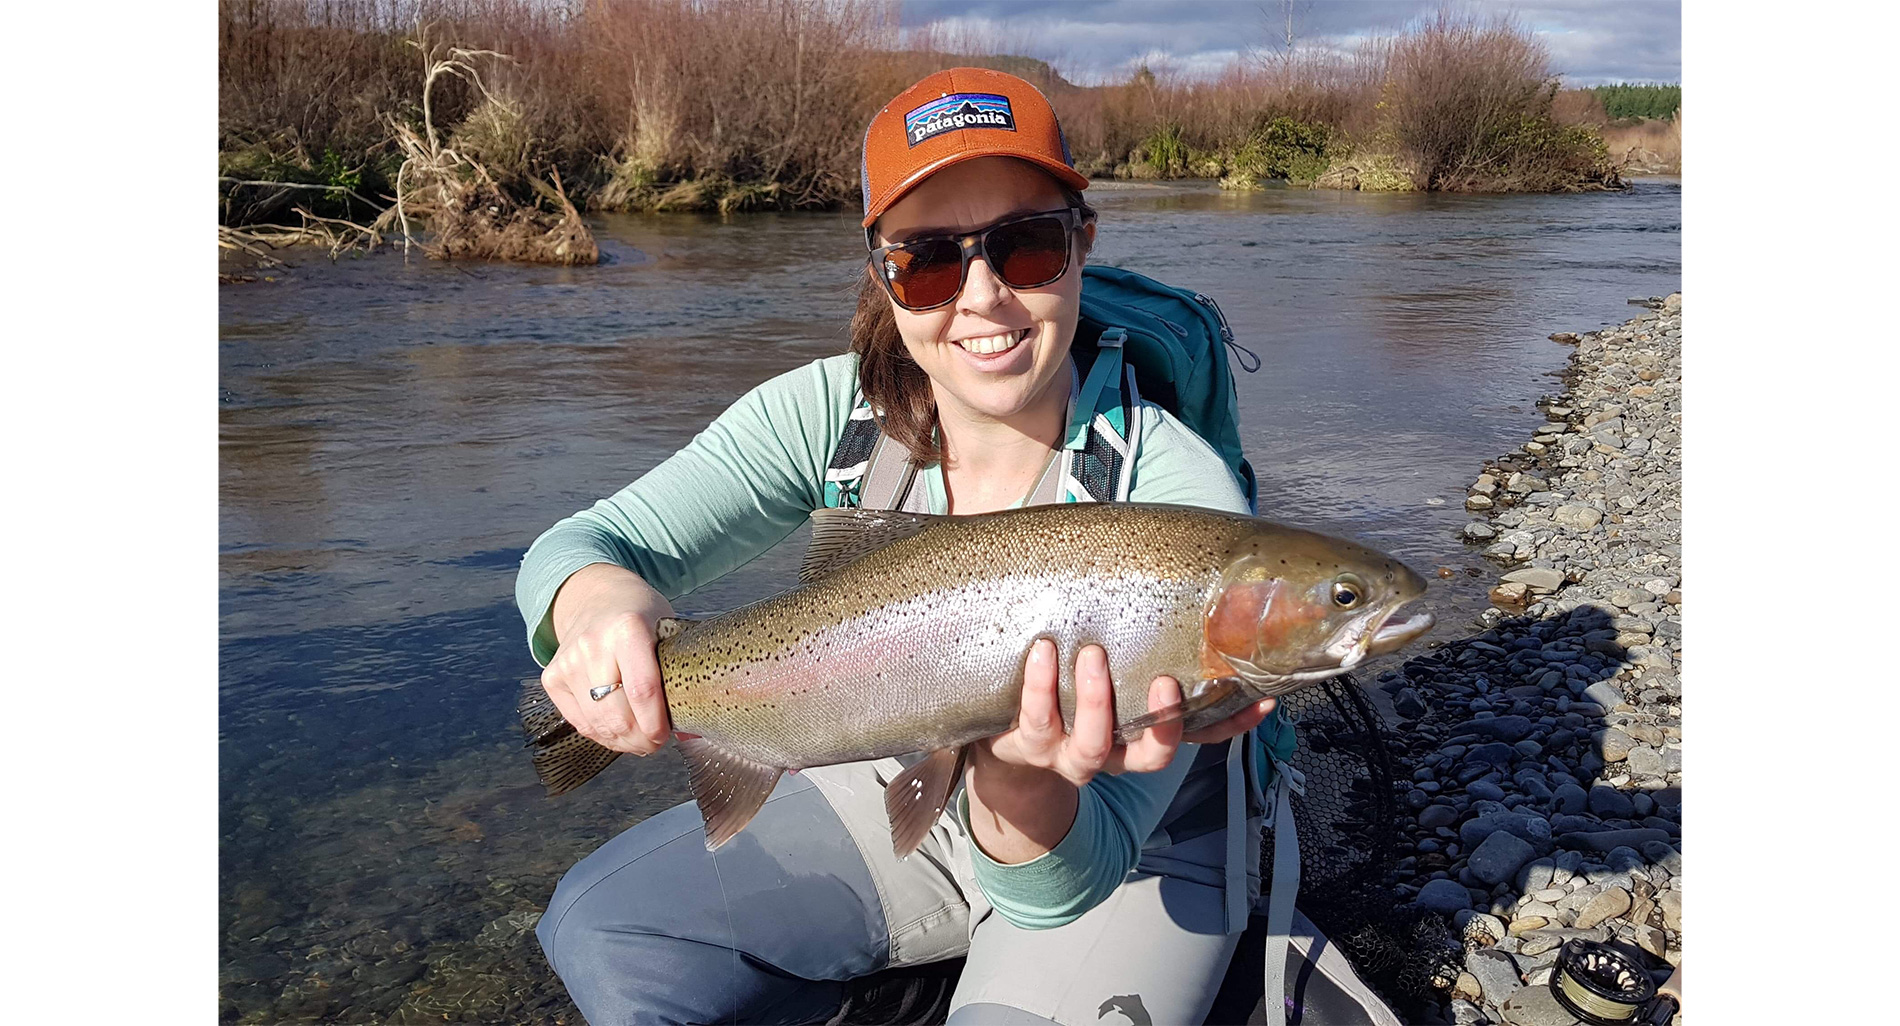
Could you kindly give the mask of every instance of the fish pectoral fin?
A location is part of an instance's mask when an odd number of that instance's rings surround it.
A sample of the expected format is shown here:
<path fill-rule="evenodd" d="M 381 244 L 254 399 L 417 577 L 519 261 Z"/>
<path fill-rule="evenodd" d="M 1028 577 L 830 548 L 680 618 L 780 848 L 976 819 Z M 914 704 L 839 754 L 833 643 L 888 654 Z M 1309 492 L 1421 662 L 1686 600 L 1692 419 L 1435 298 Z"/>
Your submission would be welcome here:
<path fill-rule="evenodd" d="M 1153 711 L 1123 723 L 1118 728 L 1118 739 L 1123 743 L 1130 743 L 1138 739 L 1143 731 L 1152 726 L 1187 717 L 1200 710 L 1214 706 L 1231 698 L 1243 684 L 1236 677 L 1197 681 L 1187 689 L 1182 702 Z"/>
<path fill-rule="evenodd" d="M 783 772 L 783 767 L 766 765 L 727 751 L 704 737 L 682 738 L 678 742 L 687 765 L 691 790 L 702 814 L 708 851 L 714 851 L 743 829 L 762 807 Z"/>
<path fill-rule="evenodd" d="M 559 712 L 536 677 L 520 681 L 517 710 L 527 737 L 526 746 L 531 749 L 533 766 L 549 797 L 555 797 L 581 785 L 599 773 L 620 754 L 578 734 Z"/>
<path fill-rule="evenodd" d="M 942 749 L 932 752 L 923 760 L 894 777 L 885 787 L 885 804 L 893 838 L 893 850 L 899 859 L 905 858 L 919 846 L 948 804 L 950 795 L 962 775 L 969 749 L 966 744 L 955 749 Z"/>
<path fill-rule="evenodd" d="M 687 628 L 699 621 L 682 617 L 661 617 L 656 622 L 655 631 L 656 641 L 667 641 Z"/>
<path fill-rule="evenodd" d="M 800 582 L 807 582 L 842 567 L 883 546 L 916 534 L 943 517 L 888 510 L 872 510 L 853 508 L 825 508 L 811 512 L 812 537 L 799 571 Z"/>

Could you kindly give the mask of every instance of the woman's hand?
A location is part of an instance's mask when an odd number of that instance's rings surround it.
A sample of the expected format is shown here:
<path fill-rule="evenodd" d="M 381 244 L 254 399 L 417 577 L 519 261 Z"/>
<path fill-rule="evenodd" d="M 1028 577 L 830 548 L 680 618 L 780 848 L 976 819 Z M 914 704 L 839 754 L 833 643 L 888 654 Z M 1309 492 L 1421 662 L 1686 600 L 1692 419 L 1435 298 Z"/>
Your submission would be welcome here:
<path fill-rule="evenodd" d="M 978 847 L 993 859 L 1008 865 L 1028 861 L 1052 849 L 1067 834 L 1074 821 L 1080 789 L 1099 772 L 1151 772 L 1168 766 L 1184 741 L 1211 744 L 1252 730 L 1275 705 L 1272 699 L 1252 704 L 1228 719 L 1184 736 L 1180 720 L 1155 725 L 1130 744 L 1117 743 L 1112 687 L 1104 651 L 1097 645 L 1084 646 L 1076 661 L 1076 709 L 1073 727 L 1065 730 L 1058 703 L 1058 677 L 1055 645 L 1045 638 L 1035 644 L 1025 664 L 1024 685 L 1017 725 L 1003 734 L 972 744 L 967 785 L 971 825 Z M 1165 676 L 1153 680 L 1149 693 L 1148 711 L 1157 711 L 1182 701 L 1178 681 Z"/>
<path fill-rule="evenodd" d="M 1015 728 L 977 744 L 1000 764 L 1051 771 L 1077 788 L 1086 785 L 1098 772 L 1151 772 L 1168 766 L 1183 740 L 1179 720 L 1157 725 L 1130 744 L 1117 743 L 1112 685 L 1103 648 L 1097 645 L 1084 646 L 1075 658 L 1076 704 L 1073 729 L 1065 729 L 1058 701 L 1058 670 L 1055 644 L 1047 639 L 1037 640 L 1026 660 L 1020 710 Z M 1171 676 L 1157 677 L 1150 686 L 1148 708 L 1151 712 L 1181 701 L 1180 685 Z"/>
<path fill-rule="evenodd" d="M 656 655 L 655 626 L 659 618 L 672 615 L 670 603 L 636 574 L 612 564 L 594 563 L 569 576 L 558 591 L 552 607 L 552 621 L 559 648 L 540 678 L 543 686 L 562 715 L 579 733 L 612 750 L 644 757 L 662 748 L 672 733 Z M 617 683 L 623 685 L 597 702 L 589 695 L 592 688 Z"/>

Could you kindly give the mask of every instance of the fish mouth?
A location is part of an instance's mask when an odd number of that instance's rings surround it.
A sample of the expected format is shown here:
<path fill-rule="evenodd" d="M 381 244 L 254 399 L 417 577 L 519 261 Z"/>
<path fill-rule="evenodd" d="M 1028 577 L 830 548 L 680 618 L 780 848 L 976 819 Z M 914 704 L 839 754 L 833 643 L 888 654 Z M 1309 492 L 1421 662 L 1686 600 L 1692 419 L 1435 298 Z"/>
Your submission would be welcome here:
<path fill-rule="evenodd" d="M 1362 643 L 1367 655 L 1379 655 L 1389 653 L 1403 647 L 1427 632 L 1435 625 L 1435 618 L 1430 612 L 1421 612 L 1410 616 L 1401 622 L 1392 623 L 1392 618 L 1399 610 L 1395 608 L 1376 629 L 1363 637 Z"/>

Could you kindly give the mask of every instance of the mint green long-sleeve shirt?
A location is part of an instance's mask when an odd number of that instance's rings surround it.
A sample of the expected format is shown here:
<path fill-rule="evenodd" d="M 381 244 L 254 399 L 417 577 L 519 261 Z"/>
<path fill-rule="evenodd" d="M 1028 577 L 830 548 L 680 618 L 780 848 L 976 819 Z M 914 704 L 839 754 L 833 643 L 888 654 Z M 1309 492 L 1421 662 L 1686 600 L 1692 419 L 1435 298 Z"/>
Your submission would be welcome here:
<path fill-rule="evenodd" d="M 810 363 L 767 381 L 743 396 L 682 449 L 612 496 L 555 524 L 533 543 L 523 561 L 515 589 L 534 659 L 545 666 L 557 648 L 549 613 L 556 592 L 569 575 L 592 563 L 607 562 L 632 570 L 671 601 L 747 563 L 790 535 L 822 503 L 825 471 L 855 400 L 857 357 L 846 354 Z M 1119 886 L 1193 761 L 1197 745 L 1183 745 L 1172 764 L 1159 772 L 1098 776 L 1082 790 L 1074 824 L 1055 848 L 1034 860 L 1016 865 L 997 864 L 972 845 L 976 880 L 993 907 L 1013 924 L 1042 929 L 1073 921 Z M 1247 512 L 1244 494 L 1216 450 L 1163 409 L 1145 401 L 1139 411 L 1142 426 L 1129 499 Z M 940 467 L 919 473 L 934 513 L 947 512 Z M 958 806 L 968 833 L 967 805 Z"/>

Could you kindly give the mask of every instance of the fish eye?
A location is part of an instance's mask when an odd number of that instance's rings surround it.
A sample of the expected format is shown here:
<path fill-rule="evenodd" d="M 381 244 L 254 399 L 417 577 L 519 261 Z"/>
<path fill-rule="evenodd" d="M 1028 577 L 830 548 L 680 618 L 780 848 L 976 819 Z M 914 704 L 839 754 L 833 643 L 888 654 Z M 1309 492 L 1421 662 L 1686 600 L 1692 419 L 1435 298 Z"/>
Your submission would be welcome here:
<path fill-rule="evenodd" d="M 1344 575 L 1334 580 L 1332 588 L 1332 599 L 1338 607 L 1349 609 L 1360 603 L 1364 594 L 1363 584 L 1354 575 Z"/>

